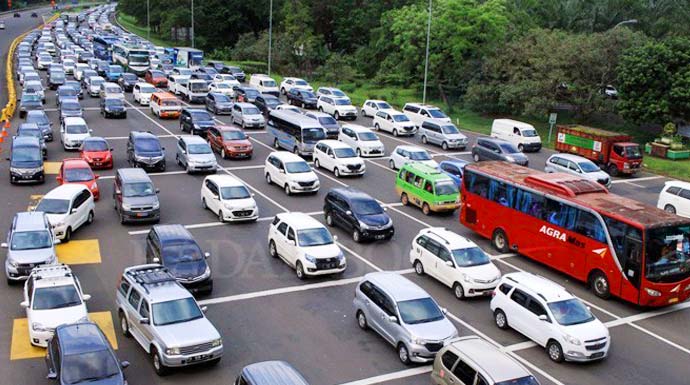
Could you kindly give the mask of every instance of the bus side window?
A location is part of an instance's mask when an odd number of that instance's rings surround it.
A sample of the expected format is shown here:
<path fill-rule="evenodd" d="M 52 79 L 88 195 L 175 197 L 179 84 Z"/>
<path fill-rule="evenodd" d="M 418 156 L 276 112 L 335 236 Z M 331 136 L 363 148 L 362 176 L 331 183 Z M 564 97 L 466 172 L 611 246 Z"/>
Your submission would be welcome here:
<path fill-rule="evenodd" d="M 546 219 L 545 216 L 545 199 L 543 196 L 519 189 L 517 196 L 518 196 L 517 201 L 518 201 L 517 208 L 522 212 L 529 215 L 542 220 Z"/>
<path fill-rule="evenodd" d="M 604 230 L 601 223 L 598 218 L 589 212 L 581 210 L 579 210 L 578 218 L 577 218 L 575 226 L 575 231 L 582 235 L 593 239 L 597 241 L 602 243 L 606 243 L 606 238 Z"/>
<path fill-rule="evenodd" d="M 486 199 L 488 195 L 489 185 L 489 178 L 481 175 L 472 173 L 468 173 L 465 179 L 467 184 L 467 188 L 470 193 L 476 194 Z"/>
<path fill-rule="evenodd" d="M 571 230 L 575 229 L 575 222 L 577 218 L 577 209 L 557 201 L 550 199 L 546 199 L 546 220 L 551 224 Z"/>
<path fill-rule="evenodd" d="M 489 191 L 488 198 L 506 207 L 514 207 L 515 195 L 515 188 L 504 183 L 495 180 L 491 180 L 489 184 Z"/>

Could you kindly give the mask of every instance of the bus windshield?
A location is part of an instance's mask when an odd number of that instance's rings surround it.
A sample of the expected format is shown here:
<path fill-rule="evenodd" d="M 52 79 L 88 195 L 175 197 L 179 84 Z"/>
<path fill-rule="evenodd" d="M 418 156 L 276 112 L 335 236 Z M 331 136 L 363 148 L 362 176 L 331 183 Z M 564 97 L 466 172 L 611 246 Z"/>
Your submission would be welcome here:
<path fill-rule="evenodd" d="M 302 138 L 305 143 L 314 143 L 318 141 L 326 138 L 324 131 L 320 128 L 303 128 L 302 131 Z"/>
<path fill-rule="evenodd" d="M 647 280 L 654 282 L 676 282 L 690 277 L 690 224 L 649 229 L 647 233 L 645 269 Z"/>

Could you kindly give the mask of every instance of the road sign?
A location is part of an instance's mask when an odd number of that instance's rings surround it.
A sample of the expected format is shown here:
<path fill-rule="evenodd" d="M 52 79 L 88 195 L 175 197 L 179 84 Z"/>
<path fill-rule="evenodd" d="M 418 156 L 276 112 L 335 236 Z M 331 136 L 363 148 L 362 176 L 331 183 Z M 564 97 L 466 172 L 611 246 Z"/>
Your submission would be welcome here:
<path fill-rule="evenodd" d="M 556 124 L 557 118 L 557 113 L 550 113 L 549 118 L 549 124 L 551 125 Z"/>

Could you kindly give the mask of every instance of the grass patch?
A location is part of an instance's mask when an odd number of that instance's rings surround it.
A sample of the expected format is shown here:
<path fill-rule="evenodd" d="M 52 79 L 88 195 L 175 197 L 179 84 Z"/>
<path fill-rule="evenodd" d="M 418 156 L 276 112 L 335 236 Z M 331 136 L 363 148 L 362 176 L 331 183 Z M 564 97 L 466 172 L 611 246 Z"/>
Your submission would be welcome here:
<path fill-rule="evenodd" d="M 643 161 L 643 165 L 646 170 L 653 173 L 670 177 L 682 180 L 690 181 L 690 160 L 680 160 L 674 161 L 674 160 L 658 158 L 646 155 L 645 154 Z"/>

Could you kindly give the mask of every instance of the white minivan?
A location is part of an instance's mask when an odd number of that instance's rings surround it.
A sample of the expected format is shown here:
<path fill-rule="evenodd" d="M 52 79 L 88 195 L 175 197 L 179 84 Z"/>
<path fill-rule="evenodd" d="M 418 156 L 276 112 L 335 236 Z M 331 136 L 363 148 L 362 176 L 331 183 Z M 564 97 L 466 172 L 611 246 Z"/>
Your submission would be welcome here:
<path fill-rule="evenodd" d="M 75 183 L 69 183 L 58 186 L 43 196 L 36 208 L 35 211 L 44 212 L 53 229 L 54 237 L 65 243 L 71 239 L 72 233 L 84 225 L 92 224 L 94 217 L 95 205 L 93 196 L 89 189 L 86 185 Z"/>
<path fill-rule="evenodd" d="M 667 181 L 664 187 L 660 193 L 658 199 L 657 207 L 670 213 L 685 217 L 690 217 L 690 183 L 678 181 Z"/>
<path fill-rule="evenodd" d="M 517 147 L 522 152 L 532 151 L 537 152 L 541 149 L 542 145 L 541 139 L 536 130 L 531 124 L 509 119 L 495 119 L 492 124 L 491 133 L 492 137 L 501 139 L 509 142 Z"/>
<path fill-rule="evenodd" d="M 292 153 L 284 151 L 274 151 L 266 158 L 264 170 L 265 177 L 268 184 L 275 184 L 284 189 L 285 193 L 288 195 L 295 193 L 317 193 L 321 184 L 316 174 L 305 160 L 298 156 Z"/>
<path fill-rule="evenodd" d="M 278 85 L 274 79 L 265 74 L 252 74 L 249 81 L 250 86 L 256 88 L 260 93 L 273 95 L 277 97 L 281 94 L 280 93 Z"/>

